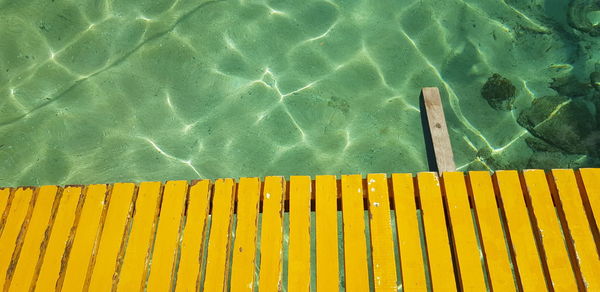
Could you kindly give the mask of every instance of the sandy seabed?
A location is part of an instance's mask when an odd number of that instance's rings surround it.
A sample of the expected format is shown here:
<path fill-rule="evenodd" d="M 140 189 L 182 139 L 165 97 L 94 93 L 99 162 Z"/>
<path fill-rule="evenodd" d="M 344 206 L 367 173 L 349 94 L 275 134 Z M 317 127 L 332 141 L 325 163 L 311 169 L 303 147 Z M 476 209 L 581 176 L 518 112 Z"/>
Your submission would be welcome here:
<path fill-rule="evenodd" d="M 414 172 L 428 170 L 418 100 L 421 86 L 438 86 L 442 93 L 456 161 L 459 170 L 599 166 L 596 152 L 587 149 L 600 148 L 593 134 L 598 132 L 600 96 L 589 76 L 600 70 L 600 39 L 593 34 L 600 17 L 592 1 L 575 1 L 576 7 L 564 1 L 433 0 L 257 1 L 129 1 L 0 1 L 0 174 L 0 185 L 82 184 L 111 182 L 302 174 L 308 175 L 383 172 Z M 554 139 L 517 124 L 520 115 L 536 98 L 561 95 L 589 109 L 587 133 L 578 136 L 587 147 L 575 154 Z M 517 87 L 513 108 L 506 111 L 493 109 L 481 95 L 481 88 L 493 73 L 499 73 Z M 535 145 L 533 131 L 551 147 Z M 548 120 L 561 110 L 557 105 Z M 568 80 L 559 86 L 553 79 Z"/>

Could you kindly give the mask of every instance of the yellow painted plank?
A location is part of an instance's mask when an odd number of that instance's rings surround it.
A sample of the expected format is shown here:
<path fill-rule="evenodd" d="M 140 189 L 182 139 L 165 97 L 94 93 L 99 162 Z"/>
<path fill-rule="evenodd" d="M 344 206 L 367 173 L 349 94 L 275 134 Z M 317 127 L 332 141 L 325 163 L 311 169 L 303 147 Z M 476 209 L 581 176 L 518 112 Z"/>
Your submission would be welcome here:
<path fill-rule="evenodd" d="M 95 262 L 93 269 L 89 286 L 90 291 L 111 291 L 113 284 L 113 276 L 117 267 L 117 262 L 125 235 L 132 204 L 132 199 L 134 195 L 135 185 L 130 183 L 118 183 L 113 185 L 110 197 L 110 200 L 102 232 L 98 246 Z"/>
<path fill-rule="evenodd" d="M 214 189 L 213 202 L 211 214 L 212 218 L 208 247 L 207 264 L 203 289 L 205 291 L 223 291 L 227 290 L 227 284 L 229 265 L 230 233 L 232 225 L 233 202 L 235 193 L 234 186 L 234 181 L 231 179 L 219 179 L 215 181 Z"/>
<path fill-rule="evenodd" d="M 454 271 L 446 222 L 439 181 L 436 173 L 424 172 L 417 175 L 425 234 L 432 285 L 434 291 L 454 291 L 457 289 L 455 281 Z"/>
<path fill-rule="evenodd" d="M 592 214 L 595 220 L 596 226 L 600 229 L 600 168 L 588 168 L 586 169 L 579 169 L 578 174 L 580 176 L 582 183 L 580 189 L 588 202 L 591 208 Z"/>
<path fill-rule="evenodd" d="M 398 291 L 397 282 L 394 249 L 393 236 L 391 226 L 389 195 L 387 183 L 387 179 L 385 174 L 370 174 L 367 176 L 368 184 L 368 194 L 369 208 L 370 228 L 374 283 L 375 291 Z"/>
<path fill-rule="evenodd" d="M 552 199 L 546 178 L 546 173 L 542 170 L 524 170 L 523 175 L 527 189 L 526 197 L 530 203 L 533 217 L 535 220 L 536 231 L 538 239 L 543 247 L 543 254 L 549 273 L 554 290 L 559 291 L 575 291 L 578 289 L 576 280 L 567 251 L 567 247 L 565 241 Z"/>
<path fill-rule="evenodd" d="M 176 291 L 197 291 L 201 264 L 201 259 L 206 228 L 206 220 L 208 216 L 210 195 L 210 180 L 201 180 L 193 183 L 190 187 L 187 209 L 186 213 L 187 215 L 185 227 L 183 235 L 181 250 L 181 255 L 179 263 L 179 268 L 177 276 Z"/>
<path fill-rule="evenodd" d="M 260 248 L 261 257 L 259 277 L 259 291 L 279 291 L 281 283 L 282 269 L 283 227 L 283 204 L 285 189 L 285 182 L 283 177 L 270 176 L 265 178 L 263 196 L 263 207 L 261 235 L 261 250 Z"/>
<path fill-rule="evenodd" d="M 475 232 L 464 175 L 462 172 L 447 172 L 443 174 L 444 191 L 446 199 L 446 207 L 448 211 L 452 228 L 454 252 L 458 260 L 457 264 L 460 272 L 461 290 L 466 291 L 486 291 L 486 285 L 477 241 L 477 236 Z"/>
<path fill-rule="evenodd" d="M 290 218 L 289 229 L 288 277 L 288 292 L 305 291 L 309 291 L 310 285 L 310 222 L 311 200 L 311 179 L 307 176 L 290 176 L 289 207 L 289 214 Z"/>
<path fill-rule="evenodd" d="M 103 184 L 101 185 L 91 185 L 86 188 L 85 199 L 78 225 L 81 228 L 77 228 L 69 258 L 62 287 L 63 291 L 81 291 L 85 285 L 86 276 L 93 252 L 99 231 L 103 209 L 104 209 L 107 190 L 107 186 Z"/>
<path fill-rule="evenodd" d="M 338 236 L 337 225 L 337 189 L 335 176 L 316 176 L 316 193 L 315 195 L 316 215 L 316 283 L 317 291 L 338 291 L 339 287 L 339 272 L 337 236 Z"/>
<path fill-rule="evenodd" d="M 168 181 L 165 185 L 158 226 L 153 250 L 152 261 L 148 283 L 147 291 L 172 291 L 175 258 L 178 251 L 179 238 L 188 188 L 188 181 Z"/>
<path fill-rule="evenodd" d="M 497 171 L 495 174 L 502 203 L 502 207 L 507 223 L 510 242 L 514 251 L 513 257 L 519 274 L 523 291 L 542 291 L 547 289 L 543 271 L 534 236 L 532 230 L 527 208 L 525 204 L 523 192 L 517 171 Z"/>
<path fill-rule="evenodd" d="M 589 291 L 596 291 L 600 290 L 600 278 L 598 274 L 600 270 L 600 261 L 596 244 L 594 240 L 590 224 L 587 219 L 575 176 L 573 170 L 568 169 L 552 170 L 553 179 L 557 190 L 555 197 L 555 201 L 559 209 L 559 213 L 563 218 L 563 230 L 568 239 L 571 244 L 573 262 L 577 264 L 581 273 L 581 285 Z"/>
<path fill-rule="evenodd" d="M 260 182 L 258 178 L 241 178 L 238 185 L 237 202 L 237 219 L 232 264 L 231 291 L 252 291 L 254 286 L 254 277 L 258 212 L 260 197 Z"/>
<path fill-rule="evenodd" d="M 22 228 L 27 228 L 27 223 L 26 218 L 30 208 L 34 203 L 34 188 L 19 188 L 15 190 L 14 195 L 6 221 L 6 226 L 0 238 L 0 288 L 4 287 L 6 279 L 12 274 L 9 268 L 13 254 L 19 246 L 17 240 Z"/>
<path fill-rule="evenodd" d="M 140 291 L 144 287 L 150 258 L 150 249 L 151 245 L 154 240 L 154 234 L 162 191 L 161 182 L 144 182 L 139 185 L 138 193 L 135 204 L 135 213 L 133 217 L 133 224 L 125 253 L 117 287 L 117 291 L 121 292 Z"/>
<path fill-rule="evenodd" d="M 392 174 L 392 183 L 398 240 L 399 248 L 403 287 L 404 291 L 427 291 L 427 286 L 421 242 L 420 241 L 420 234 L 416 209 L 414 184 L 412 174 Z"/>
<path fill-rule="evenodd" d="M 491 178 L 489 173 L 484 171 L 471 171 L 468 176 L 470 184 L 476 217 L 480 233 L 482 247 L 485 258 L 488 275 L 491 287 L 494 291 L 516 291 L 515 284 L 511 269 L 509 254 L 507 249 L 501 222 L 499 215 L 497 202 Z"/>
<path fill-rule="evenodd" d="M 49 201 L 49 206 L 43 206 L 48 203 L 48 197 L 55 199 L 52 195 L 48 196 L 47 192 L 43 192 L 39 195 L 40 190 L 31 188 L 20 188 L 15 191 L 15 195 L 17 202 L 13 200 L 16 204 L 11 205 L 10 212 L 7 219 L 7 228 L 0 238 L 0 289 L 7 290 L 10 285 L 16 263 L 11 261 L 11 255 L 13 260 L 17 259 L 21 259 L 20 255 L 27 257 L 28 251 L 21 252 L 24 242 L 24 235 L 29 239 L 45 231 L 52 208 L 53 199 Z M 35 226 L 31 224 L 41 224 L 41 226 Z"/>
<path fill-rule="evenodd" d="M 58 187 L 54 186 L 44 186 L 39 188 L 34 209 L 25 238 L 23 242 L 22 250 L 15 268 L 15 271 L 11 281 L 9 291 L 25 291 L 30 287 L 36 267 L 40 257 L 42 243 L 49 228 L 50 222 Z"/>
<path fill-rule="evenodd" d="M 54 291 L 59 275 L 63 258 L 67 256 L 64 252 L 71 235 L 71 230 L 74 225 L 82 192 L 82 187 L 78 186 L 68 186 L 63 191 L 60 200 L 60 204 L 57 211 L 45 251 L 37 279 L 34 272 L 35 291 Z"/>
<path fill-rule="evenodd" d="M 346 291 L 369 291 L 369 280 L 366 237 L 365 230 L 366 228 L 364 220 L 363 180 L 361 175 L 343 175 L 341 178 L 342 208 L 343 224 L 345 273 Z"/>
<path fill-rule="evenodd" d="M 4 215 L 8 213 L 7 206 L 10 198 L 11 193 L 11 189 L 9 188 L 4 188 L 0 189 L 0 237 L 2 233 L 4 226 L 4 219 L 5 221 Z"/>

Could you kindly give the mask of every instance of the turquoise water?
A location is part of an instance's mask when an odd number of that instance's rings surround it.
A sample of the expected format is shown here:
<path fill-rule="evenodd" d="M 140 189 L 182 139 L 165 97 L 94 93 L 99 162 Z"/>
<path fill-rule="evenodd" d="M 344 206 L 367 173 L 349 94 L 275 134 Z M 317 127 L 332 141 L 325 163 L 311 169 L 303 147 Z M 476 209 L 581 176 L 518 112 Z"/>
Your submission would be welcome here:
<path fill-rule="evenodd" d="M 412 172 L 428 170 L 419 111 L 419 89 L 425 86 L 439 86 L 443 96 L 456 163 L 460 170 L 483 169 L 599 166 L 600 117 L 600 4 L 591 0 L 557 1 L 435 0 L 253 1 L 129 1 L 0 1 L 0 182 L 1 186 L 56 184 L 302 174 L 335 174 L 381 172 Z M 483 84 L 496 72 L 503 77 L 490 85 L 491 92 L 508 93 L 501 106 L 482 97 Z"/>

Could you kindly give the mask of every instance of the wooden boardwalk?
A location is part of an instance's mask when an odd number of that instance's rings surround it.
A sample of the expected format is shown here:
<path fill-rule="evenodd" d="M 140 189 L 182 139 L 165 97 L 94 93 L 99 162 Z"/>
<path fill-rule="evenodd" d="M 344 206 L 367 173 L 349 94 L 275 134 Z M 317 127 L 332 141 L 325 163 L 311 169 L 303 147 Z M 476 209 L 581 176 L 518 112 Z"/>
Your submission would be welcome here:
<path fill-rule="evenodd" d="M 440 179 L 435 173 L 403 174 L 382 174 L 331 176 L 294 176 L 287 181 L 280 177 L 229 179 L 186 181 L 127 183 L 102 185 L 0 189 L 0 290 L 5 291 L 211 291 L 279 291 L 308 291 L 312 284 L 319 291 L 368 291 L 370 286 L 376 291 L 427 291 L 428 285 L 435 291 L 547 291 L 600 290 L 600 169 L 542 171 L 538 170 L 485 172 L 445 172 Z"/>

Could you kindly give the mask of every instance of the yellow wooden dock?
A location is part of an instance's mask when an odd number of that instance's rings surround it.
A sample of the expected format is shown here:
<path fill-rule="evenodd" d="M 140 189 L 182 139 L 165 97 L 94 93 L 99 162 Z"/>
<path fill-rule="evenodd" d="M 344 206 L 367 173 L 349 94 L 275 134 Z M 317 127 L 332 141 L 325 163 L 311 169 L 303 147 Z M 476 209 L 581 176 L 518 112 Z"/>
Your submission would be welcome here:
<path fill-rule="evenodd" d="M 600 169 L 542 171 L 538 170 L 483 172 L 446 172 L 439 179 L 435 173 L 403 174 L 382 174 L 330 176 L 294 176 L 288 181 L 280 177 L 229 179 L 186 181 L 127 183 L 102 185 L 0 189 L 0 287 L 5 291 L 202 291 L 308 291 L 312 285 L 319 291 L 369 291 L 370 287 L 377 291 L 426 291 L 429 287 L 435 291 L 547 291 L 600 291 Z"/>

